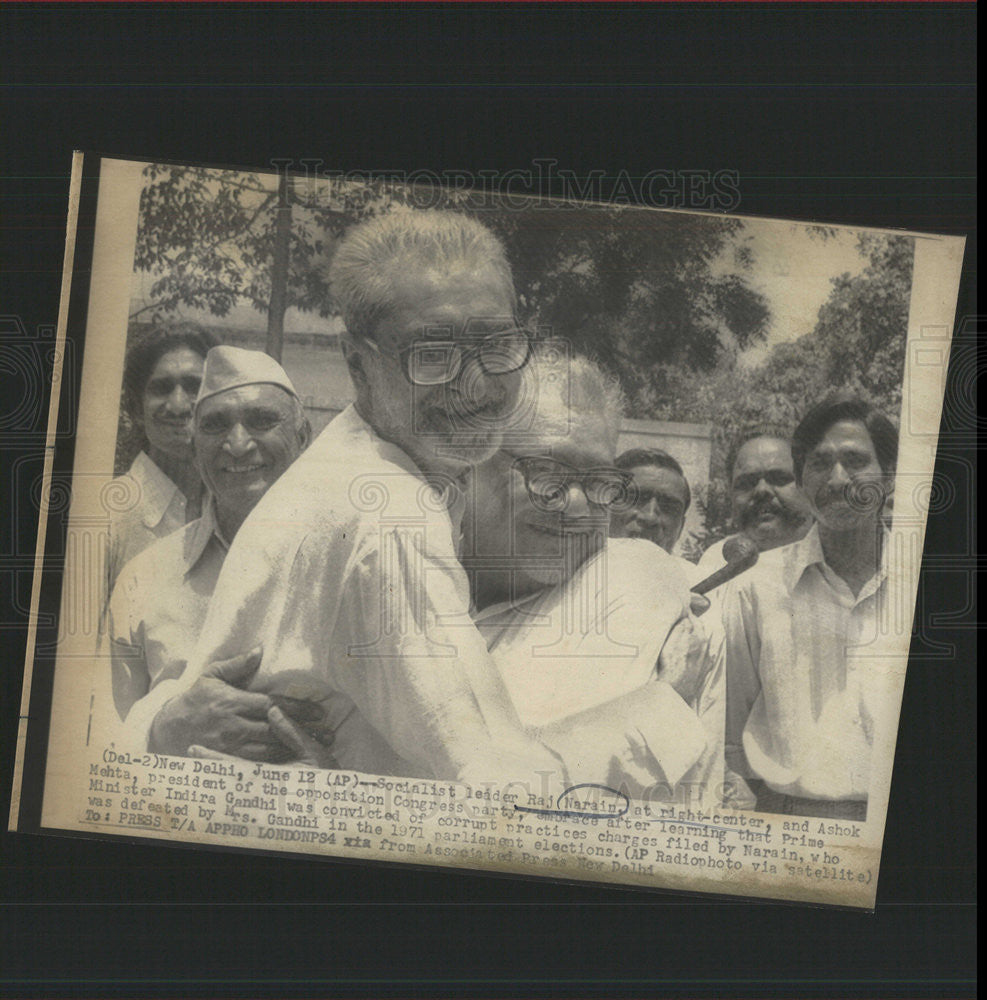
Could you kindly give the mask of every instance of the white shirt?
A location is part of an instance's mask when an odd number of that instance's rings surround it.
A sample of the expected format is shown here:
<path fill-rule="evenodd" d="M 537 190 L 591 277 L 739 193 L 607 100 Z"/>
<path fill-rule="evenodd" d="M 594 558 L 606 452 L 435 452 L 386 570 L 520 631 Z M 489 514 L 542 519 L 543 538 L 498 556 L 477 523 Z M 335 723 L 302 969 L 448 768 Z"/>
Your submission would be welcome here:
<path fill-rule="evenodd" d="M 703 579 L 722 567 L 725 563 L 725 559 L 723 555 L 723 548 L 726 538 L 724 538 L 714 543 L 704 551 L 697 564 L 697 568 L 700 574 L 699 579 Z"/>
<path fill-rule="evenodd" d="M 885 536 L 883 564 L 856 597 L 825 561 L 816 525 L 802 541 L 764 553 L 755 567 L 741 577 L 724 602 L 724 624 L 727 640 L 727 765 L 745 777 L 759 777 L 779 793 L 829 800 L 863 800 L 867 798 L 874 721 L 887 697 L 884 678 L 867 652 L 877 638 L 879 619 L 886 605 L 888 540 Z"/>
<path fill-rule="evenodd" d="M 141 450 L 136 457 L 127 473 L 114 479 L 105 492 L 106 501 L 109 506 L 108 594 L 112 592 L 112 588 L 123 566 L 158 539 L 165 537 L 185 525 L 187 500 L 180 489 L 145 452 Z"/>
<path fill-rule="evenodd" d="M 689 595 L 680 560 L 645 540 L 609 539 L 607 546 L 582 565 L 569 580 L 519 601 L 487 607 L 475 615 L 521 721 L 558 750 L 566 739 L 573 741 L 574 750 L 566 754 L 572 781 L 609 784 L 677 785 L 684 777 L 703 786 L 703 796 L 718 794 L 722 771 L 724 692 L 722 636 L 711 656 L 698 701 L 689 706 L 670 685 L 656 679 L 656 663 L 671 630 L 685 618 Z"/>
<path fill-rule="evenodd" d="M 202 517 L 152 544 L 126 565 L 119 575 L 110 601 L 108 627 L 114 701 L 121 718 L 125 718 L 132 705 L 163 681 L 180 677 L 197 639 L 228 548 L 218 529 L 213 503 L 209 502 Z"/>
<path fill-rule="evenodd" d="M 258 503 L 239 530 L 222 569 L 197 647 L 180 682 L 170 682 L 174 693 L 192 684 L 207 665 L 263 646 L 263 659 L 252 688 L 302 697 L 333 692 L 351 702 L 352 709 L 334 733 L 332 752 L 342 768 L 373 773 L 484 781 L 522 780 L 542 770 L 564 776 L 560 759 L 523 732 L 482 639 L 469 617 L 469 587 L 456 553 L 463 500 L 456 489 L 438 493 L 401 449 L 381 439 L 351 406 L 334 419 Z"/>

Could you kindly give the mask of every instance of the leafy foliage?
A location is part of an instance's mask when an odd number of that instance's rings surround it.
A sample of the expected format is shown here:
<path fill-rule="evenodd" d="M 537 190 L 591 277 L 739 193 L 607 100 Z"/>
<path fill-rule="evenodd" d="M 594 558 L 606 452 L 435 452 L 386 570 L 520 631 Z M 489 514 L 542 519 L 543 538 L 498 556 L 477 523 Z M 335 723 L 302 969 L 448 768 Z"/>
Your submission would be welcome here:
<path fill-rule="evenodd" d="M 699 498 L 709 543 L 729 532 L 727 509 L 722 500 L 727 488 L 726 455 L 732 440 L 744 425 L 768 420 L 794 426 L 810 407 L 831 392 L 844 389 L 869 399 L 895 421 L 899 420 L 914 251 L 914 238 L 863 233 L 858 236 L 858 251 L 870 261 L 859 275 L 842 274 L 833 279 L 830 296 L 820 309 L 812 332 L 794 341 L 775 345 L 766 360 L 753 370 L 737 366 L 721 369 L 692 388 L 695 407 L 714 423 L 713 473 L 707 496 Z"/>
<path fill-rule="evenodd" d="M 736 270 L 750 270 L 752 262 L 740 243 L 733 271 L 721 274 L 715 266 L 741 235 L 743 224 L 739 220 L 708 216 L 691 216 L 627 209 L 620 206 L 568 207 L 551 206 L 518 213 L 492 213 L 482 219 L 503 237 L 511 255 L 522 310 L 533 323 L 571 340 L 577 350 L 592 354 L 619 376 L 636 415 L 665 417 L 674 372 L 711 372 L 739 351 L 764 338 L 770 317 L 766 301 Z"/>
<path fill-rule="evenodd" d="M 135 268 L 156 277 L 150 289 L 151 302 L 130 314 L 132 319 L 172 313 L 183 307 L 205 310 L 220 318 L 241 302 L 247 302 L 260 312 L 267 312 L 272 296 L 271 266 L 274 256 L 278 187 L 275 175 L 186 166 L 151 164 L 144 171 L 147 183 L 142 191 Z M 295 308 L 325 316 L 334 314 L 327 283 L 327 269 L 335 242 L 350 225 L 400 204 L 415 204 L 416 190 L 379 179 L 362 183 L 321 176 L 313 179 L 293 178 L 287 189 L 291 218 L 286 303 Z M 442 196 L 443 203 L 456 203 L 456 191 Z"/>
<path fill-rule="evenodd" d="M 351 224 L 402 205 L 457 208 L 475 215 L 503 238 L 513 265 L 522 320 L 570 339 L 576 349 L 594 355 L 620 379 L 634 416 L 714 424 L 713 477 L 706 492 L 695 490 L 705 521 L 704 537 L 692 540 L 695 547 L 727 534 L 729 501 L 724 464 L 730 441 L 744 423 L 768 420 L 794 425 L 807 407 L 833 389 L 845 387 L 870 398 L 894 417 L 899 411 L 914 246 L 911 237 L 860 234 L 857 247 L 869 262 L 861 273 L 836 276 L 811 334 L 775 346 L 756 368 L 743 363 L 743 351 L 764 341 L 772 320 L 767 300 L 751 283 L 758 264 L 742 219 L 636 210 L 625 206 L 542 203 L 519 210 L 491 205 L 487 196 L 456 189 L 418 189 L 379 179 L 357 182 L 321 177 L 287 184 L 291 221 L 285 296 L 288 306 L 329 318 L 334 312 L 326 276 L 336 241 Z M 274 175 L 169 165 L 146 167 L 135 267 L 153 277 L 149 301 L 131 315 L 136 322 L 194 307 L 221 318 L 242 301 L 265 313 L 271 302 L 278 190 Z M 808 235 L 822 243 L 836 237 L 834 227 L 812 226 Z"/>

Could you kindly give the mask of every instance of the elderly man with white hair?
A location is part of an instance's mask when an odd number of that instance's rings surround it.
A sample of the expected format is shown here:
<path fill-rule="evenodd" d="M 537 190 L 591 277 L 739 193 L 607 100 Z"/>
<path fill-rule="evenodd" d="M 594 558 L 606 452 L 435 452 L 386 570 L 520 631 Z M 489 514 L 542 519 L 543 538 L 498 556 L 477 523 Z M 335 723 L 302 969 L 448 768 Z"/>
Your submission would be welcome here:
<path fill-rule="evenodd" d="M 208 351 L 192 418 L 192 441 L 196 465 L 209 494 L 201 517 L 150 546 L 124 566 L 111 597 L 108 626 L 114 704 L 122 719 L 163 681 L 181 676 L 199 633 L 230 543 L 255 504 L 309 443 L 310 427 L 295 389 L 282 367 L 265 353 L 221 345 Z M 149 699 L 135 711 L 139 714 L 161 703 Z"/>
<path fill-rule="evenodd" d="M 573 782 L 603 784 L 639 796 L 697 804 L 720 801 L 723 775 L 724 688 L 722 631 L 707 632 L 690 611 L 688 584 L 677 559 L 644 539 L 608 538 L 610 514 L 630 508 L 634 497 L 633 475 L 614 464 L 623 401 L 619 389 L 591 360 L 540 350 L 526 372 L 530 398 L 537 396 L 533 417 L 515 439 L 509 436 L 499 452 L 475 472 L 463 560 L 472 577 L 476 619 L 522 723 L 568 759 Z"/>
<path fill-rule="evenodd" d="M 332 757 L 344 768 L 373 773 L 500 782 L 555 776 L 564 785 L 565 762 L 521 727 L 471 616 L 468 580 L 458 560 L 464 476 L 499 449 L 505 423 L 514 409 L 531 344 L 514 319 L 514 288 L 504 248 L 490 231 L 466 215 L 435 211 L 392 213 L 354 227 L 336 247 L 330 275 L 332 294 L 346 325 L 343 347 L 357 400 L 332 421 L 250 514 L 231 546 L 189 667 L 149 729 L 148 748 L 183 755 L 198 747 L 257 760 L 277 759 L 278 698 L 322 706 L 326 715 L 309 726 L 333 730 Z M 242 693 L 216 678 L 209 666 L 262 648 L 260 668 Z"/>

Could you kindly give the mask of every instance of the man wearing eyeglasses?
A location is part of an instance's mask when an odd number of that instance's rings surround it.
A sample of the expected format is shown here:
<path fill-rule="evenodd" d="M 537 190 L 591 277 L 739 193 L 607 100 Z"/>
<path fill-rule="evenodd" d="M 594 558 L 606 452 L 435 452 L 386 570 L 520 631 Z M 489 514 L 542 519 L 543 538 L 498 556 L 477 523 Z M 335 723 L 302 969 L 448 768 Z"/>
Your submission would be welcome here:
<path fill-rule="evenodd" d="M 619 388 L 588 360 L 576 357 L 559 366 L 538 353 L 526 374 L 538 393 L 537 413 L 529 433 L 507 438 L 501 450 L 475 472 L 462 557 L 473 582 L 476 618 L 522 723 L 571 762 L 571 780 L 620 787 L 639 797 L 676 798 L 685 804 L 718 799 L 721 789 L 724 710 L 722 636 L 715 650 L 703 625 L 691 615 L 688 585 L 675 557 L 642 540 L 607 537 L 611 512 L 625 513 L 634 498 L 633 476 L 613 464 L 622 404 Z"/>
<path fill-rule="evenodd" d="M 357 400 L 331 423 L 258 504 L 232 543 L 190 667 L 149 729 L 148 748 L 165 753 L 228 753 L 255 760 L 283 759 L 284 705 L 325 705 L 334 731 L 330 757 L 343 768 L 372 773 L 497 782 L 558 779 L 560 791 L 566 780 L 560 758 L 522 728 L 471 618 L 468 581 L 458 559 L 464 478 L 471 466 L 490 458 L 501 445 L 504 425 L 515 409 L 531 345 L 514 321 L 514 288 L 503 246 L 486 228 L 462 214 L 434 212 L 396 212 L 356 226 L 337 246 L 330 275 L 333 298 L 347 325 L 343 348 Z M 238 692 L 209 674 L 207 665 L 242 657 L 251 692 Z M 328 722 L 306 714 L 294 737 L 305 738 Z M 311 762 L 326 761 L 319 747 L 309 743 Z"/>
<path fill-rule="evenodd" d="M 681 466 L 675 458 L 661 449 L 636 448 L 625 451 L 616 458 L 616 466 L 628 472 L 633 480 L 633 493 L 625 509 L 615 512 L 611 520 L 611 536 L 643 539 L 657 545 L 671 555 L 682 533 L 686 514 L 691 504 L 691 490 Z M 695 564 L 682 557 L 675 556 L 690 585 L 697 583 L 705 576 Z M 693 594 L 692 605 L 695 614 L 703 614 L 709 611 L 710 599 Z"/>

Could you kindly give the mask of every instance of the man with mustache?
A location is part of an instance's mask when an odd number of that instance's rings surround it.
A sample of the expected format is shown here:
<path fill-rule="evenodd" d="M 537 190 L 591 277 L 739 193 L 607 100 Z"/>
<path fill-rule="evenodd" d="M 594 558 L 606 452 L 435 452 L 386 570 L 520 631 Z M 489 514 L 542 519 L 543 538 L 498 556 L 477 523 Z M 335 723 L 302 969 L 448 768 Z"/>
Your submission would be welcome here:
<path fill-rule="evenodd" d="M 199 633 L 229 546 L 252 508 L 308 444 L 311 429 L 293 385 L 282 367 L 266 353 L 219 345 L 208 352 L 192 416 L 192 442 L 196 469 L 209 491 L 202 517 L 151 545 L 123 568 L 110 601 L 108 631 L 114 704 L 122 720 L 133 708 L 139 715 L 161 704 L 145 697 L 163 681 L 181 676 Z"/>
<path fill-rule="evenodd" d="M 513 281 L 503 246 L 486 227 L 458 213 L 399 211 L 355 226 L 336 247 L 330 274 L 333 298 L 346 324 L 343 349 L 357 396 L 257 504 L 231 546 L 189 668 L 151 726 L 147 745 L 158 752 L 184 754 L 193 746 L 259 760 L 278 759 L 284 705 L 317 704 L 323 715 L 305 720 L 309 733 L 332 739 L 332 758 L 342 767 L 365 772 L 507 783 L 543 774 L 565 779 L 559 758 L 521 728 L 470 614 L 469 586 L 458 556 L 465 476 L 499 449 L 505 423 L 517 404 L 522 370 L 530 357 L 530 341 L 515 323 Z M 250 684 L 244 693 L 208 674 L 207 665 L 242 656 L 242 672 L 233 679 Z"/>
<path fill-rule="evenodd" d="M 557 359 L 540 351 L 525 374 L 538 406 L 529 431 L 506 441 L 499 452 L 476 470 L 471 490 L 463 560 L 472 579 L 477 621 L 523 725 L 570 761 L 570 781 L 597 783 L 658 799 L 676 797 L 685 804 L 716 800 L 721 792 L 724 708 L 722 644 L 711 652 L 708 634 L 690 612 L 688 585 L 676 558 L 643 539 L 607 538 L 611 512 L 628 508 L 632 474 L 613 465 L 622 404 L 619 388 L 585 357 Z"/>
<path fill-rule="evenodd" d="M 727 464 L 731 478 L 730 488 L 734 521 L 740 534 L 754 542 L 761 553 L 797 541 L 805 535 L 812 523 L 811 513 L 805 498 L 796 481 L 792 459 L 790 434 L 783 426 L 772 424 L 758 424 L 746 428 L 735 440 Z M 705 576 L 720 568 L 724 563 L 723 550 L 725 539 L 710 547 L 699 560 L 700 575 Z"/>
<path fill-rule="evenodd" d="M 892 423 L 871 405 L 851 395 L 832 396 L 809 411 L 794 433 L 792 447 L 795 474 L 817 520 L 803 540 L 767 553 L 725 598 L 724 623 L 727 634 L 727 765 L 749 782 L 760 811 L 860 820 L 866 819 L 870 757 L 876 719 L 887 709 L 889 673 L 873 653 L 888 603 L 888 539 L 881 515 L 892 486 L 899 438 Z"/>

